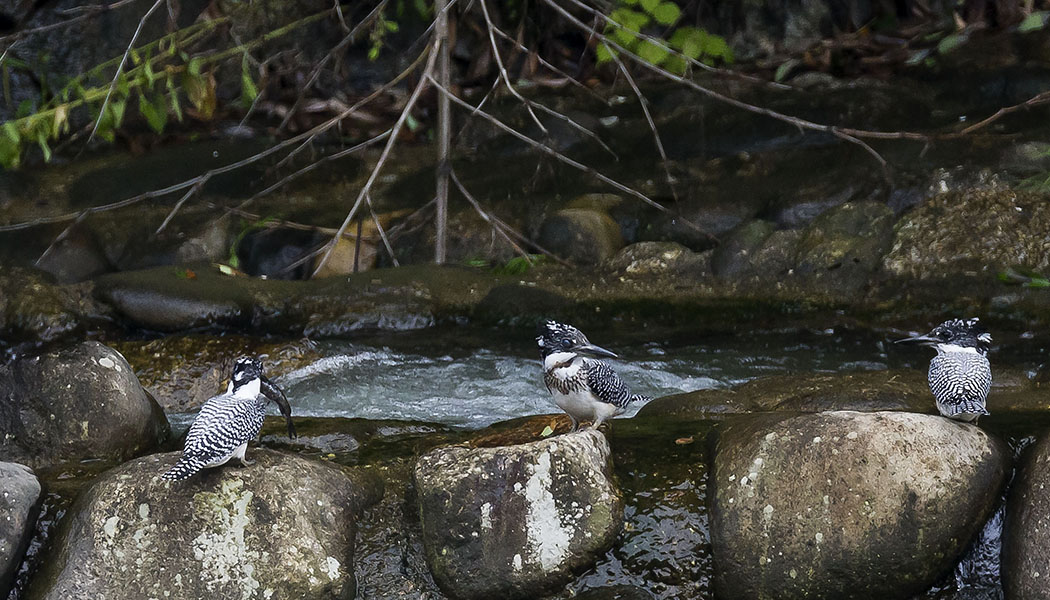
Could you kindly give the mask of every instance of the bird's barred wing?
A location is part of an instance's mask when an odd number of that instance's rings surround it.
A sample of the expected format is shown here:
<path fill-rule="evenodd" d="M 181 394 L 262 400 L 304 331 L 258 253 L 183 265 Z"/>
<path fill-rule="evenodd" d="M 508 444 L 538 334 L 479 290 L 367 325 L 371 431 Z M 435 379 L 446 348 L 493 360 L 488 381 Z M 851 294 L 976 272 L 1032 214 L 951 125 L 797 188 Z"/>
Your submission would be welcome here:
<path fill-rule="evenodd" d="M 191 426 L 187 437 L 183 453 L 206 462 L 227 456 L 240 445 L 255 438 L 261 429 L 263 418 L 263 410 L 253 405 L 252 401 L 247 401 L 221 396 L 210 399 L 204 406 Z"/>
<path fill-rule="evenodd" d="M 944 404 L 973 406 L 978 404 L 982 410 L 991 386 L 991 374 L 989 362 L 985 357 L 978 355 L 966 355 L 962 357 L 937 356 L 931 362 L 929 377 L 931 389 L 936 397 Z"/>
<path fill-rule="evenodd" d="M 626 385 L 613 369 L 601 360 L 587 360 L 585 364 L 587 385 L 593 394 L 601 401 L 623 408 L 633 399 Z"/>

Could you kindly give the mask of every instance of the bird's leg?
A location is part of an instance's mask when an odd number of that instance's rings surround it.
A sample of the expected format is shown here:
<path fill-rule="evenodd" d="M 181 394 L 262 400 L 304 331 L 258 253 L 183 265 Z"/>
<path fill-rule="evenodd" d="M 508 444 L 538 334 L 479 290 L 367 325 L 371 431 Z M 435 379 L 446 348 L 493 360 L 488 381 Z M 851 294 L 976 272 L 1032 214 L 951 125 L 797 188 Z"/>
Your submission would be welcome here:
<path fill-rule="evenodd" d="M 577 419 L 573 416 L 569 415 L 572 423 L 571 427 L 570 432 L 575 432 L 579 430 L 579 423 Z"/>
<path fill-rule="evenodd" d="M 245 467 L 253 465 L 256 461 L 252 460 L 248 460 L 246 457 L 242 456 L 238 459 L 240 460 L 240 464 Z"/>

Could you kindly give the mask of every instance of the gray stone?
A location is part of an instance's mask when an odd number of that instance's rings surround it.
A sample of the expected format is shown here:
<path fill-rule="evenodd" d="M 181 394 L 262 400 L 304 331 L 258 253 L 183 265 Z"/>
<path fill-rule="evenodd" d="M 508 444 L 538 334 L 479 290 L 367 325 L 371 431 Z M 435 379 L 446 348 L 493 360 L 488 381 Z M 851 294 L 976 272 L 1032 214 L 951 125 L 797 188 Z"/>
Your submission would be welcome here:
<path fill-rule="evenodd" d="M 256 463 L 249 467 L 222 467 L 210 469 L 183 482 L 169 482 L 159 477 L 177 461 L 178 453 L 157 454 L 137 459 L 101 475 L 77 500 L 69 510 L 68 524 L 45 560 L 45 567 L 35 578 L 30 592 L 42 600 L 74 598 L 138 599 L 143 598 L 224 598 L 253 599 L 282 598 L 354 598 L 356 586 L 353 567 L 356 517 L 383 495 L 379 479 L 349 472 L 334 465 L 258 448 L 250 453 Z"/>
<path fill-rule="evenodd" d="M 51 274 L 58 283 L 75 283 L 88 280 L 112 269 L 92 233 L 84 228 L 76 228 L 68 237 L 57 243 L 36 262 L 37 267 Z"/>
<path fill-rule="evenodd" d="M 1050 270 L 1050 203 L 1045 195 L 1008 190 L 974 190 L 966 192 L 951 192 L 934 197 L 903 217 L 897 225 L 892 248 L 883 261 L 883 268 L 889 275 L 910 278 L 950 278 L 969 271 L 992 278 L 1001 270 L 1016 264 L 1038 271 Z"/>
<path fill-rule="evenodd" d="M 123 460 L 155 447 L 167 438 L 170 431 L 165 415 L 156 402 L 145 393 L 125 359 L 117 352 L 97 342 L 85 342 L 67 349 L 35 357 L 22 359 L 0 369 L 0 431 L 4 432 L 0 445 L 0 459 L 21 462 L 36 468 L 66 461 L 93 459 Z"/>
<path fill-rule="evenodd" d="M 450 596 L 463 599 L 500 598 L 532 598 L 565 585 L 579 572 L 592 566 L 611 547 L 622 526 L 623 501 L 611 479 L 610 448 L 602 433 L 592 429 L 521 444 L 490 448 L 442 447 L 423 455 L 417 462 L 415 473 L 427 560 L 436 581 Z"/>
<path fill-rule="evenodd" d="M 857 293 L 867 285 L 880 264 L 892 241 L 894 217 L 892 210 L 883 203 L 872 201 L 847 203 L 830 210 L 818 217 L 806 230 L 799 242 L 796 273 L 818 287 L 831 293 L 850 295 Z"/>
<path fill-rule="evenodd" d="M 46 274 L 40 271 L 5 265 L 0 271 L 0 346 L 13 341 L 52 341 L 73 335 L 82 329 L 87 319 L 102 314 L 106 311 L 92 299 L 89 289 L 84 286 L 63 286 L 54 284 Z"/>
<path fill-rule="evenodd" d="M 775 229 L 775 224 L 770 222 L 756 219 L 742 225 L 723 237 L 721 243 L 714 251 L 712 258 L 712 269 L 715 275 L 722 277 L 733 277 L 752 270 L 752 263 L 755 254 Z"/>
<path fill-rule="evenodd" d="M 30 468 L 20 464 L 4 462 L 0 462 L 0 597 L 6 598 L 22 561 L 24 552 L 34 530 L 35 520 L 42 488 Z"/>
<path fill-rule="evenodd" d="M 709 262 L 702 253 L 697 253 L 682 245 L 675 242 L 639 242 L 625 247 L 607 262 L 610 267 L 626 275 L 639 276 L 662 274 L 688 273 L 695 277 L 699 277 L 710 271 Z"/>
<path fill-rule="evenodd" d="M 788 417 L 770 415 L 742 417 L 726 428 L 718 441 L 711 480 L 711 539 L 715 565 L 715 596 L 725 599 L 866 598 L 907 598 L 926 589 L 950 569 L 996 505 L 1005 478 L 1010 449 L 975 426 L 933 416 L 908 413 L 839 411 Z"/>
<path fill-rule="evenodd" d="M 1001 571 L 1007 600 L 1036 600 L 1050 597 L 1050 496 L 1046 493 L 1050 485 L 1050 436 L 1044 432 L 1040 440 L 1032 447 L 1014 483 L 1007 506 Z"/>
<path fill-rule="evenodd" d="M 563 258 L 579 264 L 595 264 L 613 256 L 624 244 L 620 228 L 606 212 L 590 209 L 572 208 L 561 210 L 545 220 L 540 228 L 537 243 L 549 251 Z"/>

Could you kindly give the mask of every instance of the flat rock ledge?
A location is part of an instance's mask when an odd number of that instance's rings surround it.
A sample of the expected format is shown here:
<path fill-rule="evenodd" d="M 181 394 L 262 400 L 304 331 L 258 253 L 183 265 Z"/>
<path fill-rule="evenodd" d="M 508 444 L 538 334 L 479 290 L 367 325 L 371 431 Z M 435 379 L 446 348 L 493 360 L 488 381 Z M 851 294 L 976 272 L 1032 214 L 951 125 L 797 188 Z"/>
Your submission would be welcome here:
<path fill-rule="evenodd" d="M 14 461 L 38 468 L 62 462 L 86 459 L 124 460 L 152 449 L 170 437 L 170 429 L 162 409 L 142 388 L 128 363 L 120 353 L 98 342 L 84 342 L 63 350 L 20 360 L 0 369 L 0 460 Z"/>
<path fill-rule="evenodd" d="M 590 567 L 611 548 L 623 525 L 623 499 L 611 479 L 610 447 L 599 431 L 587 430 L 522 444 L 488 448 L 444 447 L 433 450 L 419 458 L 414 475 L 419 501 L 427 561 L 435 580 L 449 596 L 461 599 L 502 598 L 534 598 L 565 585 L 577 573 Z"/>
<path fill-rule="evenodd" d="M 711 481 L 711 533 L 715 570 L 715 594 L 719 599 L 907 598 L 921 592 L 950 570 L 995 506 L 1005 480 L 1010 453 L 1005 445 L 975 426 L 935 416 L 898 412 L 836 411 L 788 417 L 780 415 L 743 416 L 728 425 L 717 444 Z"/>
<path fill-rule="evenodd" d="M 273 451 L 251 448 L 248 457 L 256 461 L 253 466 L 212 468 L 181 482 L 164 481 L 160 475 L 174 464 L 179 453 L 156 454 L 134 460 L 102 474 L 75 502 L 56 543 L 43 560 L 44 570 L 36 576 L 29 597 L 42 599 L 103 598 L 110 600 L 150 598 L 192 599 L 208 598 L 255 599 L 300 598 L 351 599 L 357 590 L 352 566 L 357 515 L 383 495 L 380 480 L 321 462 Z"/>
<path fill-rule="evenodd" d="M 1032 600 L 1050 598 L 1050 492 L 1050 435 L 1045 431 L 1040 440 L 1031 448 L 1014 484 L 1008 504 L 1006 524 L 1004 534 L 1002 571 L 1004 587 L 1007 600 Z"/>
<path fill-rule="evenodd" d="M 15 463 L 0 462 L 0 598 L 6 598 L 9 592 L 22 560 L 25 549 L 33 532 L 41 493 L 41 486 L 31 469 L 23 465 Z"/>

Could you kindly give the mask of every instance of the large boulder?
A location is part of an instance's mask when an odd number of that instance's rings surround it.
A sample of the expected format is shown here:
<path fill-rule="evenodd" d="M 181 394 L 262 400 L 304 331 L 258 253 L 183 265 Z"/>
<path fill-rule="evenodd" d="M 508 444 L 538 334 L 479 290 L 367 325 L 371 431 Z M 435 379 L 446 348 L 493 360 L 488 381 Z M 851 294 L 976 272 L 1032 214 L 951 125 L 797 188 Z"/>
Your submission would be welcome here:
<path fill-rule="evenodd" d="M 715 563 L 715 592 L 722 599 L 869 598 L 907 598 L 925 589 L 950 569 L 997 503 L 1006 472 L 1010 449 L 977 427 L 934 416 L 907 413 L 838 411 L 789 417 L 775 416 L 744 417 L 727 427 L 718 440 L 711 479 L 711 540 Z"/>
<path fill-rule="evenodd" d="M 1050 203 L 1045 195 L 1009 190 L 971 190 L 960 192 L 949 192 L 932 198 L 903 217 L 898 224 L 892 248 L 883 261 L 883 269 L 890 275 L 909 278 L 950 278 L 969 271 L 991 276 L 1012 265 L 1020 265 L 1042 272 L 1050 267 L 1050 240 L 1045 233 L 1050 230 Z"/>
<path fill-rule="evenodd" d="M 874 201 L 847 202 L 825 212 L 812 222 L 799 240 L 796 273 L 818 289 L 836 295 L 852 295 L 864 288 L 880 265 L 883 255 L 889 250 L 893 237 L 893 226 L 895 218 L 892 210 L 883 203 Z"/>
<path fill-rule="evenodd" d="M 579 264 L 594 264 L 610 258 L 625 245 L 619 225 L 604 211 L 584 208 L 567 208 L 559 211 L 545 220 L 541 226 L 537 240 L 539 245 L 557 255 Z"/>
<path fill-rule="evenodd" d="M 23 463 L 37 468 L 61 462 L 92 458 L 97 459 L 122 460 L 138 455 L 164 441 L 170 432 L 165 415 L 157 404 L 142 388 L 129 365 L 119 353 L 97 342 L 85 342 L 67 349 L 17 361 L 0 369 L 0 431 L 4 432 L 0 444 L 0 459 Z"/>
<path fill-rule="evenodd" d="M 21 563 L 24 552 L 34 529 L 36 514 L 41 494 L 41 487 L 31 469 L 20 464 L 0 462 L 0 597 L 6 598 Z"/>
<path fill-rule="evenodd" d="M 452 597 L 464 599 L 499 598 L 532 598 L 565 585 L 579 572 L 592 566 L 612 545 L 622 527 L 623 507 L 621 496 L 611 480 L 610 447 L 602 434 L 593 429 L 521 444 L 488 448 L 440 447 L 420 457 L 415 473 L 427 560 L 437 583 Z"/>
<path fill-rule="evenodd" d="M 354 598 L 355 590 L 353 560 L 356 517 L 383 494 L 379 479 L 349 472 L 333 465 L 267 450 L 251 449 L 249 457 L 257 462 L 249 467 L 222 467 L 205 471 L 183 482 L 170 482 L 159 477 L 177 461 L 178 453 L 157 454 L 137 459 L 103 474 L 77 499 L 41 573 L 35 577 L 31 592 L 40 599 L 91 598 L 121 599 L 156 598 L 188 599 L 207 598 L 267 599 L 272 598 Z"/>
<path fill-rule="evenodd" d="M 1050 598 L 1050 495 L 1046 492 L 1050 486 L 1050 435 L 1045 435 L 1032 447 L 1015 483 L 1007 507 L 1007 515 L 1003 546 L 1002 575 L 1007 600 L 1032 600 Z"/>

